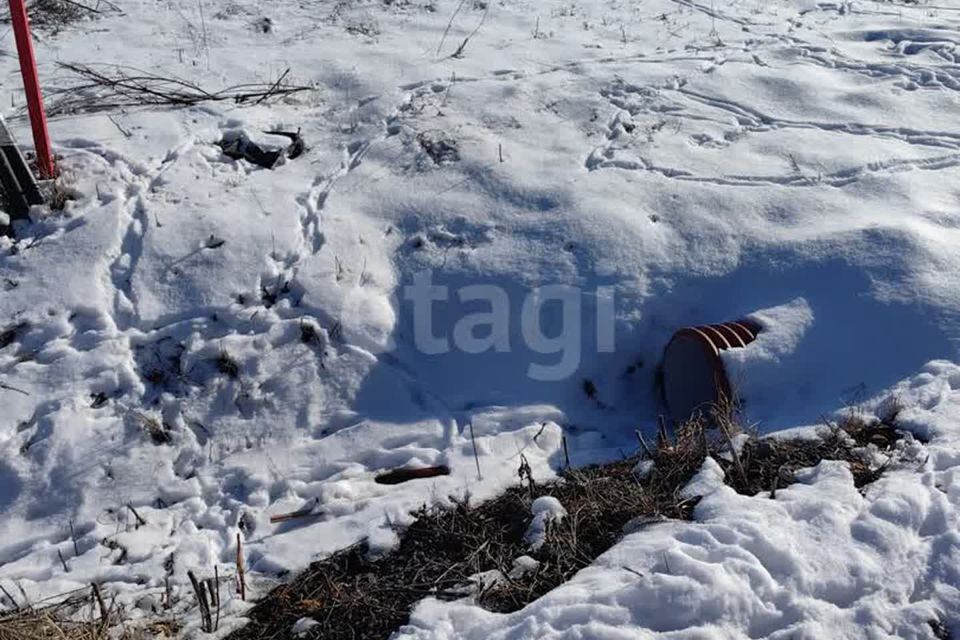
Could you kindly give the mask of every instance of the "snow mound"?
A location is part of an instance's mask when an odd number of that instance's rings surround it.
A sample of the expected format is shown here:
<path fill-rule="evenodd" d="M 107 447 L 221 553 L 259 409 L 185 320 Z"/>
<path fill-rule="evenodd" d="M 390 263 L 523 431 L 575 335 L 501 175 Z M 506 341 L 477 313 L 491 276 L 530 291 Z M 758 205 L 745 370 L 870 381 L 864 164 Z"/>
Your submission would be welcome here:
<path fill-rule="evenodd" d="M 805 299 L 799 297 L 790 303 L 750 314 L 748 318 L 757 322 L 761 328 L 755 341 L 744 348 L 730 349 L 721 352 L 721 356 L 735 395 L 744 408 L 748 422 L 764 422 L 771 417 L 782 415 L 782 406 L 802 402 L 807 393 L 797 388 L 805 389 L 816 377 L 816 372 L 792 365 L 791 358 L 803 344 L 803 338 L 814 323 L 813 311 Z"/>
<path fill-rule="evenodd" d="M 685 499 L 689 498 L 706 496 L 724 486 L 724 481 L 725 473 L 718 463 L 711 457 L 706 457 L 701 468 L 680 492 L 680 496 Z"/>
<path fill-rule="evenodd" d="M 310 629 L 319 625 L 317 621 L 311 618 L 299 618 L 289 630 L 293 637 L 298 638 L 307 637 L 310 631 Z"/>
<path fill-rule="evenodd" d="M 568 513 L 557 498 L 550 496 L 541 496 L 531 503 L 531 512 L 533 517 L 523 538 L 529 545 L 531 551 L 538 551 L 546 541 L 547 532 L 549 527 L 561 521 Z"/>

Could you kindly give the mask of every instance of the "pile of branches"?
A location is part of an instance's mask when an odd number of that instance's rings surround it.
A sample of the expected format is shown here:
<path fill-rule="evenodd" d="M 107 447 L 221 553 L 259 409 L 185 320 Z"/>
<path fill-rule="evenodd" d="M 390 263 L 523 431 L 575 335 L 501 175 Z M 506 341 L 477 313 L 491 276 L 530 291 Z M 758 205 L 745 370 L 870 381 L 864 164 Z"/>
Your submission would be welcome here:
<path fill-rule="evenodd" d="M 60 63 L 60 67 L 78 76 L 80 81 L 70 86 L 51 92 L 51 99 L 47 111 L 50 116 L 83 113 L 92 113 L 121 108 L 143 106 L 162 106 L 185 107 L 207 102 L 228 101 L 240 104 L 245 103 L 258 104 L 297 93 L 311 90 L 309 86 L 291 84 L 287 82 L 288 68 L 275 82 L 239 84 L 212 91 L 206 89 L 191 81 L 155 74 L 121 66 L 95 67 L 91 65 L 68 63 Z"/>
<path fill-rule="evenodd" d="M 875 422 L 852 418 L 824 427 L 820 440 L 746 437 L 730 419 L 716 416 L 711 420 L 692 420 L 669 431 L 662 423 L 655 441 L 647 441 L 638 432 L 639 453 L 622 460 L 578 469 L 567 468 L 558 482 L 536 483 L 521 456 L 520 483 L 494 499 L 478 504 L 454 500 L 452 506 L 424 507 L 412 514 L 417 519 L 408 527 L 398 530 L 399 546 L 379 559 L 370 558 L 365 544 L 354 545 L 314 564 L 288 584 L 276 588 L 251 610 L 249 625 L 231 634 L 231 640 L 286 636 L 295 621 L 306 616 L 319 623 L 308 630 L 308 639 L 387 638 L 408 621 L 411 610 L 421 598 L 457 599 L 469 596 L 489 611 L 510 612 L 520 609 L 568 580 L 630 531 L 667 519 L 690 520 L 699 497 L 682 498 L 682 490 L 710 456 L 724 468 L 727 483 L 740 493 L 755 495 L 772 489 L 770 497 L 793 481 L 793 472 L 831 458 L 848 461 L 858 487 L 876 479 L 882 470 L 869 467 L 860 448 L 870 443 L 882 451 L 890 451 L 900 437 L 891 418 Z M 540 496 L 557 497 L 568 515 L 548 528 L 545 544 L 533 551 L 524 537 L 531 520 L 531 503 Z M 523 555 L 533 559 L 527 570 L 518 572 L 515 561 Z M 650 468 L 640 474 L 638 464 L 644 460 Z"/>
<path fill-rule="evenodd" d="M 27 5 L 27 10 L 31 26 L 37 29 L 56 33 L 68 25 L 85 20 L 94 19 L 109 11 L 116 12 L 120 11 L 119 7 L 111 2 L 103 0 L 94 0 L 90 5 L 76 0 L 31 0 Z M 12 20 L 8 10 L 0 13 L 0 23 L 8 23 Z"/>

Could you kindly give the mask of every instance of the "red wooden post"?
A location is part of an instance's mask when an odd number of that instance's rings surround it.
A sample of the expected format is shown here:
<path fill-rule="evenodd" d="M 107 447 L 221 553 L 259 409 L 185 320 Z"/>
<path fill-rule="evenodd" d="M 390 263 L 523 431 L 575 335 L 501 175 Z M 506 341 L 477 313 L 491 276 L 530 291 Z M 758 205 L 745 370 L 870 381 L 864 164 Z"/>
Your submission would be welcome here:
<path fill-rule="evenodd" d="M 23 82 L 27 100 L 38 165 L 41 177 L 49 179 L 55 177 L 55 172 L 47 123 L 37 71 L 28 17 L 24 0 L 8 0 Z"/>

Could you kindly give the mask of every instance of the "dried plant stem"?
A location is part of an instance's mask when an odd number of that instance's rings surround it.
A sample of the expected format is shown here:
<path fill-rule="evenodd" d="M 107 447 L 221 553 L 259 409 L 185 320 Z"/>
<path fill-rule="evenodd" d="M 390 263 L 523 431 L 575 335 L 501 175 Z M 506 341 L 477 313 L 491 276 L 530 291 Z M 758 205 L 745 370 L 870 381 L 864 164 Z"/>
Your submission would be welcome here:
<path fill-rule="evenodd" d="M 245 577 L 245 572 L 242 547 L 242 540 L 240 532 L 236 534 L 237 549 L 236 560 L 237 582 L 237 589 L 242 601 L 245 601 L 246 592 Z"/>

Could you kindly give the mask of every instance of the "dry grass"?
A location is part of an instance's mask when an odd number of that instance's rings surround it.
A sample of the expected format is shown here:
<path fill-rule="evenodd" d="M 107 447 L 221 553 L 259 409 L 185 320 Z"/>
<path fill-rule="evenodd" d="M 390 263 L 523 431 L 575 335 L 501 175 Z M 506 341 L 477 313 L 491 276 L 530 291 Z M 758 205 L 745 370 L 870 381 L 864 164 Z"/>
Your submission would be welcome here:
<path fill-rule="evenodd" d="M 0 619 L 0 640 L 38 640 L 51 639 L 64 640 L 106 640 L 109 636 L 107 629 L 94 622 L 74 622 L 58 619 L 48 613 L 31 611 Z"/>
<path fill-rule="evenodd" d="M 77 196 L 73 189 L 67 187 L 61 177 L 52 182 L 47 198 L 51 211 L 65 211 L 68 202 L 75 200 Z"/>
<path fill-rule="evenodd" d="M 109 607 L 103 602 L 98 603 L 89 589 L 83 589 L 70 595 L 56 604 L 39 607 L 26 607 L 0 613 L 0 640 L 141 640 L 177 637 L 181 627 L 176 621 L 166 619 L 133 623 L 125 622 L 122 608 Z"/>
<path fill-rule="evenodd" d="M 275 589 L 252 610 L 249 625 L 230 636 L 233 640 L 283 638 L 297 619 L 308 616 L 320 623 L 309 632 L 308 638 L 386 638 L 407 621 L 410 609 L 425 596 L 454 600 L 471 594 L 479 605 L 499 613 L 518 610 L 566 581 L 618 541 L 626 530 L 666 518 L 690 519 L 698 499 L 682 499 L 679 494 L 709 454 L 725 469 L 728 484 L 741 493 L 756 494 L 790 484 L 795 471 L 827 459 L 847 460 L 859 487 L 877 478 L 882 470 L 870 468 L 856 449 L 868 443 L 888 451 L 898 438 L 891 419 L 871 422 L 854 416 L 826 427 L 820 441 L 748 438 L 734 455 L 729 445 L 740 431 L 730 420 L 712 420 L 720 428 L 706 428 L 707 421 L 694 420 L 677 428 L 671 437 L 663 428 L 655 444 L 642 443 L 640 455 L 612 463 L 565 471 L 559 481 L 546 484 L 534 483 L 525 464 L 521 462 L 520 483 L 493 500 L 478 504 L 455 500 L 450 507 L 424 507 L 414 513 L 415 523 L 398 532 L 400 543 L 394 551 L 378 559 L 370 558 L 363 544 L 353 546 L 316 563 L 290 583 Z M 534 552 L 523 538 L 530 521 L 530 506 L 535 497 L 556 496 L 569 515 L 548 529 L 546 544 Z M 641 479 L 634 474 L 635 465 L 645 457 L 654 459 L 653 469 Z M 517 571 L 513 561 L 527 555 L 537 562 L 535 570 Z"/>
<path fill-rule="evenodd" d="M 232 638 L 282 638 L 297 619 L 308 615 L 320 623 L 312 637 L 332 638 L 385 638 L 405 622 L 412 606 L 427 595 L 450 600 L 473 594 L 481 605 L 496 611 L 514 611 L 566 581 L 618 540 L 626 524 L 638 515 L 647 514 L 689 519 L 695 501 L 677 501 L 677 484 L 686 482 L 699 465 L 691 461 L 684 473 L 655 474 L 643 484 L 631 473 L 636 460 L 625 460 L 611 464 L 567 471 L 560 482 L 539 485 L 524 474 L 524 481 L 495 499 L 474 506 L 464 499 L 448 507 L 423 507 L 414 514 L 416 521 L 401 531 L 399 548 L 381 559 L 370 559 L 363 544 L 353 546 L 315 564 L 290 584 L 279 587 L 253 609 L 250 625 L 235 633 Z M 533 499 L 546 495 L 557 497 L 570 514 L 548 533 L 547 544 L 533 553 L 524 540 Z M 539 561 L 539 568 L 522 576 L 513 571 L 513 560 L 526 554 Z M 496 576 L 495 581 L 477 577 L 487 571 L 487 577 Z"/>
<path fill-rule="evenodd" d="M 867 419 L 858 413 L 851 411 L 837 422 L 827 422 L 820 430 L 820 440 L 764 438 L 751 438 L 740 449 L 739 460 L 747 473 L 739 474 L 732 460 L 718 459 L 727 474 L 727 482 L 740 493 L 752 496 L 767 490 L 774 496 L 777 489 L 793 484 L 795 471 L 814 466 L 823 460 L 839 460 L 847 462 L 858 488 L 866 486 L 879 478 L 885 468 L 873 468 L 862 454 L 860 448 L 872 445 L 883 451 L 889 451 L 901 437 L 896 428 L 898 408 L 894 408 L 879 419 Z"/>

